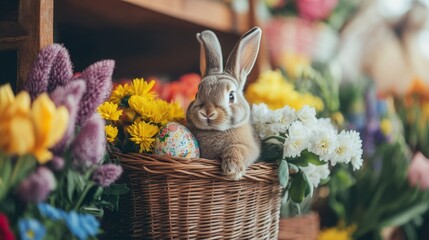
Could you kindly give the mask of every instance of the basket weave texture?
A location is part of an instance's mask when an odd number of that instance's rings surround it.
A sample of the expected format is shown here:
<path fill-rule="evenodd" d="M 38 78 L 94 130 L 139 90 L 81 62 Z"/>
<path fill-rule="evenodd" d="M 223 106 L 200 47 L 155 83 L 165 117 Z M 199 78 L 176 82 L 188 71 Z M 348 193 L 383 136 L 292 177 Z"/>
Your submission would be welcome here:
<path fill-rule="evenodd" d="M 119 224 L 115 228 L 115 232 L 120 235 L 121 239 L 262 239 L 277 239 L 278 235 L 280 203 L 281 188 L 278 182 L 276 165 L 265 163 L 256 163 L 249 167 L 243 179 L 236 181 L 226 179 L 222 174 L 219 161 L 198 158 L 190 159 L 176 157 L 152 155 L 113 153 L 119 158 L 124 169 L 123 179 L 129 184 L 131 191 L 128 197 L 121 197 L 119 217 Z"/>
<path fill-rule="evenodd" d="M 280 240 L 317 240 L 320 230 L 320 225 L 319 216 L 316 212 L 311 212 L 311 213 L 304 215 L 294 217 L 290 218 L 282 218 L 280 221 L 279 237 L 277 238 Z"/>

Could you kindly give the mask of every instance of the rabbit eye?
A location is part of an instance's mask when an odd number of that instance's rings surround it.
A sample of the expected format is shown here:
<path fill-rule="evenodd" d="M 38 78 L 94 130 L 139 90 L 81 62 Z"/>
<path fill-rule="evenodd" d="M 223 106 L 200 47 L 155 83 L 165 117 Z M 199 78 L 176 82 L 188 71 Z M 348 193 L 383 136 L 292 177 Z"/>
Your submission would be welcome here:
<path fill-rule="evenodd" d="M 229 94 L 229 102 L 232 103 L 235 101 L 235 96 L 234 91 L 231 91 Z"/>

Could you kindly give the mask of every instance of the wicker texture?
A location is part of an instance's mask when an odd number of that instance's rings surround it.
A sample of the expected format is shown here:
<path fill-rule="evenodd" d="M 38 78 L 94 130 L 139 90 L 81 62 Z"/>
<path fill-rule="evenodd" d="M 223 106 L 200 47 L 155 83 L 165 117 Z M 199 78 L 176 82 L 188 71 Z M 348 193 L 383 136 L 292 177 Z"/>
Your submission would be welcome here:
<path fill-rule="evenodd" d="M 312 213 L 300 216 L 289 218 L 280 219 L 279 236 L 278 240 L 314 240 L 318 239 L 320 228 L 319 215 L 313 212 Z"/>
<path fill-rule="evenodd" d="M 256 163 L 251 166 L 241 181 L 232 181 L 223 177 L 220 167 L 219 161 L 198 158 L 194 159 L 189 159 L 164 156 L 132 154 L 116 154 L 120 159 L 125 170 L 124 179 L 129 183 L 131 190 L 129 197 L 121 198 L 120 207 L 120 223 L 115 228 L 115 232 L 119 234 L 122 240 L 130 238 L 137 239 L 277 239 L 278 234 L 281 188 L 278 182 L 277 171 L 274 165 L 265 163 Z"/>

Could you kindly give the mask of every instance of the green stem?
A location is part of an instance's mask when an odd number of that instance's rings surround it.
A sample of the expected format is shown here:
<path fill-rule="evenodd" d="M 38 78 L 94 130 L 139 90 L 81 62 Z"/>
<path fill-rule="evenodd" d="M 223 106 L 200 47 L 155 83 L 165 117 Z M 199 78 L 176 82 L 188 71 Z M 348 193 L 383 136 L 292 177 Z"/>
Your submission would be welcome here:
<path fill-rule="evenodd" d="M 73 208 L 73 210 L 78 210 L 80 206 L 85 198 L 88 192 L 95 184 L 92 182 L 90 182 L 85 188 L 83 192 Z"/>

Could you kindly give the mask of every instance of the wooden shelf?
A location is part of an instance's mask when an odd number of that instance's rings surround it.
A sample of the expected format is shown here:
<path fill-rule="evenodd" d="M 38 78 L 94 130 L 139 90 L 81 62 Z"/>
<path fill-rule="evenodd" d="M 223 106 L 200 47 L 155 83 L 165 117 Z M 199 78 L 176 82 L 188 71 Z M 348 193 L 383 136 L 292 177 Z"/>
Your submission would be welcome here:
<path fill-rule="evenodd" d="M 7 50 L 18 49 L 25 41 L 28 37 L 29 35 L 27 31 L 19 24 L 15 22 L 0 22 L 0 50 Z"/>
<path fill-rule="evenodd" d="M 149 28 L 155 25 L 159 27 L 171 25 L 172 20 L 184 23 L 227 33 L 241 34 L 247 30 L 249 25 L 249 17 L 248 13 L 237 13 L 227 4 L 219 1 L 209 0 L 93 0 L 89 1 L 85 0 L 64 0 L 57 3 L 59 12 L 55 21 L 62 23 L 68 23 L 97 28 L 109 26 L 119 26 L 127 28 Z M 79 13 L 79 17 L 76 17 L 76 13 Z"/>
<path fill-rule="evenodd" d="M 172 17 L 195 24 L 211 28 L 219 31 L 240 33 L 246 31 L 248 24 L 247 25 L 248 19 L 247 14 L 240 14 L 236 13 L 225 3 L 219 1 L 207 0 L 155 0 L 157 1 L 149 0 L 119 0 L 139 7 L 144 8 Z"/>

